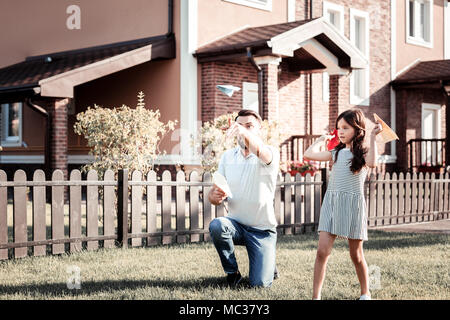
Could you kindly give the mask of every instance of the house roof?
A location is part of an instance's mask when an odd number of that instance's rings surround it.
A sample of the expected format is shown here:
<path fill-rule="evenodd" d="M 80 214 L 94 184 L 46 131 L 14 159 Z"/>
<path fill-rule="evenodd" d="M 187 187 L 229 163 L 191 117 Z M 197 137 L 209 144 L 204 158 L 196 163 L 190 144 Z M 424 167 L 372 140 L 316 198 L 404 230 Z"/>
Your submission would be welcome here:
<path fill-rule="evenodd" d="M 313 19 L 249 28 L 233 33 L 199 48 L 194 54 L 200 63 L 211 61 L 237 61 L 247 59 L 248 48 L 254 57 L 263 56 L 274 56 L 287 59 L 296 71 L 303 71 L 317 69 L 334 74 L 346 73 L 350 69 L 364 69 L 368 64 L 368 60 L 356 47 L 325 19 L 323 17 Z"/>
<path fill-rule="evenodd" d="M 244 48 L 250 46 L 265 46 L 267 42 L 273 37 L 299 26 L 316 19 L 298 21 L 287 23 L 276 24 L 264 26 L 248 28 L 231 34 L 213 42 L 200 47 L 196 52 L 198 56 L 220 52 L 224 52 Z"/>
<path fill-rule="evenodd" d="M 52 79 L 62 81 L 65 75 L 72 75 L 77 74 L 77 82 L 72 79 L 71 84 L 76 85 L 81 83 L 85 80 L 89 81 L 95 79 L 95 74 L 83 79 L 83 73 L 85 76 L 91 66 L 95 66 L 95 73 L 100 77 L 140 63 L 156 59 L 171 58 L 175 57 L 175 46 L 173 37 L 158 36 L 156 37 L 146 38 L 75 50 L 52 53 L 36 56 L 28 57 L 25 61 L 12 65 L 0 69 L 0 95 L 25 90 L 32 88 L 40 87 L 42 93 L 42 86 L 51 82 L 45 80 Z M 127 62 L 121 67 L 112 67 L 113 63 L 127 58 Z M 141 58 L 137 58 L 136 53 L 141 54 Z M 103 70 L 98 70 L 103 63 Z M 145 57 L 142 56 L 144 50 L 145 52 Z"/>
<path fill-rule="evenodd" d="M 394 89 L 403 88 L 408 88 L 412 89 L 419 88 L 443 88 L 450 95 L 450 59 L 445 60 L 423 61 L 416 64 L 402 73 L 394 80 L 391 83 Z"/>
<path fill-rule="evenodd" d="M 445 60 L 441 60 L 427 61 L 420 62 L 415 65 L 398 76 L 392 83 L 403 83 L 423 81 L 431 81 L 446 80 L 450 80 L 450 59 Z"/>

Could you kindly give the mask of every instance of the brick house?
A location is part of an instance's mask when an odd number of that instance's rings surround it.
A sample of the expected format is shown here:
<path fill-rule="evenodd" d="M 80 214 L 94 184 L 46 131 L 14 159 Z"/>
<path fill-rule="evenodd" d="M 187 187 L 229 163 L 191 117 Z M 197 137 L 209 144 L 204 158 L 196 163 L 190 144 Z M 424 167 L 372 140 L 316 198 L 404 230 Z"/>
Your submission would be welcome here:
<path fill-rule="evenodd" d="M 244 107 L 259 110 L 265 119 L 280 121 L 286 140 L 281 147 L 282 160 L 302 157 L 302 150 L 313 137 L 333 129 L 337 114 L 356 105 L 367 115 L 369 129 L 375 112 L 397 131 L 400 141 L 379 145 L 381 170 L 406 170 L 424 163 L 445 165 L 447 133 L 446 109 L 449 105 L 450 9 L 448 0 L 383 0 L 361 1 L 337 0 L 324 1 L 280 0 L 131 0 L 125 6 L 120 0 L 78 1 L 75 7 L 62 2 L 48 7 L 21 0 L 0 5 L 2 27 L 0 65 L 1 140 L 0 167 L 10 173 L 17 168 L 32 170 L 38 168 L 61 169 L 66 173 L 91 160 L 85 140 L 74 134 L 73 129 L 76 114 L 95 104 L 106 106 L 135 105 L 137 91 L 146 93 L 147 105 L 160 109 L 162 121 L 179 119 L 178 130 L 161 142 L 168 154 L 159 160 L 158 165 L 174 170 L 176 163 L 198 167 L 200 154 L 187 143 L 202 123 L 224 113 L 236 111 Z M 229 98 L 216 89 L 217 84 L 232 84 L 242 89 Z M 12 28 L 19 17 L 23 22 L 20 28 Z"/>

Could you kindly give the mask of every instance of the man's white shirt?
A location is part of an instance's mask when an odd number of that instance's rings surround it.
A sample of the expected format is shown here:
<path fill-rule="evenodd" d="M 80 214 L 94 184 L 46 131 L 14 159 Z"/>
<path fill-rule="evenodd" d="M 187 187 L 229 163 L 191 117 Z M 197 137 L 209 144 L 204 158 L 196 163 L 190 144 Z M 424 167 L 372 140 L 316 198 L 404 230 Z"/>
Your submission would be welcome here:
<path fill-rule="evenodd" d="M 276 228 L 277 224 L 274 212 L 274 198 L 279 167 L 280 155 L 278 150 L 274 146 L 265 145 L 272 151 L 272 161 L 268 164 L 266 164 L 254 154 L 250 153 L 247 157 L 244 156 L 239 146 L 224 152 L 220 160 L 219 165 L 218 172 L 225 176 L 233 196 L 232 198 L 228 198 L 228 216 L 242 224 L 248 226 L 263 230 Z"/>

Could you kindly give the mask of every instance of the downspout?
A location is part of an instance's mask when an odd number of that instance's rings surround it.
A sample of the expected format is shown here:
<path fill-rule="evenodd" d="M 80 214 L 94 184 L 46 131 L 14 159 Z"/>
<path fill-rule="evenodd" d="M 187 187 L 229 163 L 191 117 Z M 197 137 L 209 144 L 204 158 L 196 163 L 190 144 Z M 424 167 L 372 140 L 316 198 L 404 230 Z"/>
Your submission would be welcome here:
<path fill-rule="evenodd" d="M 258 91 L 258 111 L 262 119 L 263 118 L 264 120 L 263 109 L 263 71 L 261 67 L 255 62 L 254 57 L 251 52 L 251 48 L 247 46 L 246 51 L 247 49 L 247 56 L 248 60 L 257 71 Z"/>
<path fill-rule="evenodd" d="M 166 34 L 164 35 L 167 37 L 169 37 L 173 35 L 173 10 L 174 12 L 173 0 L 168 0 L 168 30 Z"/>
<path fill-rule="evenodd" d="M 38 105 L 34 104 L 31 100 L 31 98 L 27 98 L 26 100 L 26 104 L 32 109 L 41 115 L 45 117 L 45 133 L 44 152 L 45 156 L 44 157 L 44 170 L 47 176 L 47 178 L 50 178 L 50 173 L 51 167 L 50 169 L 51 164 L 50 160 L 51 150 L 51 145 L 50 141 L 51 133 L 51 116 L 45 109 Z"/>

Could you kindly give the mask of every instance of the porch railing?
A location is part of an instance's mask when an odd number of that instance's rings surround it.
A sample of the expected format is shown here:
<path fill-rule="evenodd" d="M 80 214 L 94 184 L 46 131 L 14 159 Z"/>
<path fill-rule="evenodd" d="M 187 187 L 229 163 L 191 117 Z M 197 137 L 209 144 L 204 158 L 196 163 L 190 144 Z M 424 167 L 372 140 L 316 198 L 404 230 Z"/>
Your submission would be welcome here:
<path fill-rule="evenodd" d="M 446 146 L 445 139 L 412 139 L 407 142 L 408 148 L 408 166 L 411 172 L 433 172 L 440 173 L 446 167 L 445 150 Z"/>
<path fill-rule="evenodd" d="M 322 135 L 294 135 L 282 143 L 280 147 L 281 153 L 287 155 L 287 160 L 292 161 L 303 161 L 303 157 L 304 153 L 308 147 L 318 139 Z M 328 166 L 327 162 L 318 162 L 318 166 L 321 168 L 325 168 Z"/>

